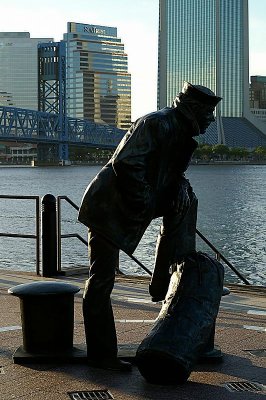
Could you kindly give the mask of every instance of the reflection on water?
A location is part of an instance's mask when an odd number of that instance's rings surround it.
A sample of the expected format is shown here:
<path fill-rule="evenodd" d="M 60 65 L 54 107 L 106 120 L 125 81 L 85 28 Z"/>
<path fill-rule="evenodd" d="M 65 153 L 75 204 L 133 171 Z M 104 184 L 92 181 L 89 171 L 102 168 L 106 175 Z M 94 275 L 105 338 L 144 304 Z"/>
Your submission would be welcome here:
<path fill-rule="evenodd" d="M 261 285 L 266 283 L 265 271 L 266 257 L 265 245 L 266 241 L 266 166 L 215 166 L 190 166 L 187 175 L 199 199 L 198 228 L 224 255 L 235 266 L 253 283 Z M 1 190 L 0 194 L 35 195 L 42 196 L 47 193 L 51 193 L 55 195 L 66 195 L 79 205 L 85 188 L 101 167 L 90 167 L 8 168 L 0 168 Z M 0 232 L 34 234 L 35 226 L 34 212 L 35 206 L 33 200 L 6 200 L 0 199 Z M 29 239 L 0 238 L 0 268 L 34 270 L 35 260 L 35 240 Z M 161 219 L 156 219 L 149 227 L 135 253 L 136 257 L 149 269 L 153 268 L 155 245 Z M 75 239 L 62 239 L 62 258 L 63 268 L 75 265 L 87 265 L 87 247 Z M 79 233 L 86 238 L 86 228 L 76 221 L 76 211 L 64 201 L 62 207 L 62 233 Z M 125 255 L 121 254 L 121 269 L 128 273 L 141 273 L 140 267 Z M 226 274 L 227 280 L 235 281 L 235 276 L 226 266 Z M 211 253 L 199 238 L 198 243 L 198 249 Z"/>

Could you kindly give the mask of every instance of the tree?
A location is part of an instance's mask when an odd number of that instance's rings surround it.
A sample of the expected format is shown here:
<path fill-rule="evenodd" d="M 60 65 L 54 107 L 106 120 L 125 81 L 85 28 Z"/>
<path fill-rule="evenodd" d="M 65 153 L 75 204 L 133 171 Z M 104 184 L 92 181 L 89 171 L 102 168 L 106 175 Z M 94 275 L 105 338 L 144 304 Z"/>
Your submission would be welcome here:
<path fill-rule="evenodd" d="M 264 146 L 260 146 L 256 147 L 253 151 L 254 152 L 252 152 L 256 159 L 260 160 L 260 161 L 264 159 L 266 159 L 266 147 Z"/>
<path fill-rule="evenodd" d="M 208 144 L 204 144 L 200 149 L 201 151 L 201 155 L 202 153 L 203 158 L 209 160 L 212 153 L 212 146 Z"/>
<path fill-rule="evenodd" d="M 217 144 L 212 147 L 212 151 L 214 155 L 215 156 L 216 156 L 220 159 L 226 159 L 230 151 L 228 146 L 221 144 Z"/>
<path fill-rule="evenodd" d="M 231 156 L 239 160 L 244 159 L 248 156 L 249 152 L 246 148 L 236 147 L 234 147 L 230 149 L 230 156 Z"/>
<path fill-rule="evenodd" d="M 197 148 L 195 150 L 193 154 L 193 158 L 196 159 L 202 159 L 202 152 L 201 150 L 203 145 L 201 144 L 199 144 Z"/>

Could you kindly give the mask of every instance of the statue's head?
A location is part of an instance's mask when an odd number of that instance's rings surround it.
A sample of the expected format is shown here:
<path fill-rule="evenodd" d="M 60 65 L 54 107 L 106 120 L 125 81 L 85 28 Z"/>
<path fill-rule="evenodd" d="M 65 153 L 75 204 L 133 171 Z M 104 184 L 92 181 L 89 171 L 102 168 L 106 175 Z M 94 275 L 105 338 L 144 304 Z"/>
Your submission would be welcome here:
<path fill-rule="evenodd" d="M 219 102 L 222 98 L 215 95 L 215 93 L 208 88 L 200 85 L 193 85 L 190 83 L 185 81 L 182 91 L 175 100 L 173 105 L 176 106 L 176 103 L 184 103 L 188 105 L 197 121 L 200 129 L 200 133 L 203 134 L 214 119 L 214 115 L 213 115 L 215 107 Z"/>

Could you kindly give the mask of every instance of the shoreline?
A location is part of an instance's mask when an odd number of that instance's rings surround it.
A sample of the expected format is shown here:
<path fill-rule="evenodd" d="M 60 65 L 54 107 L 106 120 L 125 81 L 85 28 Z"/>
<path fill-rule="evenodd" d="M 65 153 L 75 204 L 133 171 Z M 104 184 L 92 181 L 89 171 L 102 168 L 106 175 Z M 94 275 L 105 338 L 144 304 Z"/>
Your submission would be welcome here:
<path fill-rule="evenodd" d="M 260 161 L 262 162 L 256 161 L 192 161 L 191 160 L 190 165 L 266 165 L 266 161 Z"/>
<path fill-rule="evenodd" d="M 78 163 L 74 162 L 66 165 L 62 165 L 55 163 L 44 163 L 39 165 L 37 164 L 33 165 L 29 164 L 0 164 L 0 168 L 29 168 L 56 167 L 63 167 L 90 166 L 103 166 L 109 161 L 107 160 L 106 160 L 102 162 L 82 162 Z M 189 165 L 209 165 L 207 166 L 216 165 L 250 165 L 248 166 L 257 165 L 255 166 L 262 165 L 266 165 L 266 160 L 264 161 L 231 161 L 233 160 L 225 161 L 227 160 L 223 161 L 222 160 L 218 161 L 211 161 L 205 160 L 207 161 L 199 160 L 192 160 Z"/>

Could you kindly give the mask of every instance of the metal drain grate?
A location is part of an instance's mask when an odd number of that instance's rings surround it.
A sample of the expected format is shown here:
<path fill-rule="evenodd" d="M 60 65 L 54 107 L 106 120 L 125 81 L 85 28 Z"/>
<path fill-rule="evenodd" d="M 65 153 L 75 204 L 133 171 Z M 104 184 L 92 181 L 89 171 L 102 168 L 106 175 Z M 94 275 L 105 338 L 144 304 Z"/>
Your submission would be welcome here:
<path fill-rule="evenodd" d="M 113 395 L 107 390 L 95 390 L 91 391 L 82 391 L 72 392 L 68 392 L 69 395 L 72 400 L 103 400 L 114 399 Z"/>
<path fill-rule="evenodd" d="M 266 388 L 265 386 L 255 382 L 244 381 L 242 382 L 229 382 L 223 385 L 224 386 L 231 392 L 254 392 L 263 392 Z"/>

